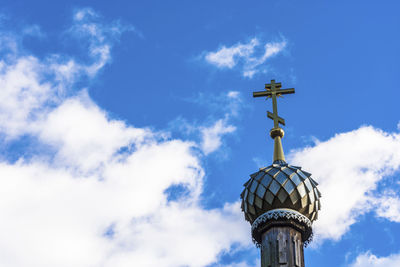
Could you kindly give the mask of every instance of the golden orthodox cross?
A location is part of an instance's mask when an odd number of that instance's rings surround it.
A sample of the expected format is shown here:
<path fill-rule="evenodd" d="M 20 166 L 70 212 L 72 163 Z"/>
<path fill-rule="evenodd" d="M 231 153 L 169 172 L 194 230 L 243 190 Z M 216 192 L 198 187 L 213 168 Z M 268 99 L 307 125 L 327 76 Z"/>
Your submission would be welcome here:
<path fill-rule="evenodd" d="M 281 87 L 281 83 L 275 83 L 275 80 L 271 80 L 271 84 L 265 84 L 265 87 L 266 91 L 253 92 L 253 97 L 263 97 L 272 98 L 273 108 L 273 113 L 267 111 L 267 117 L 273 120 L 274 122 L 274 128 L 279 128 L 279 123 L 283 125 L 285 125 L 285 120 L 282 118 L 278 116 L 277 107 L 277 100 L 276 98 L 281 96 L 285 94 L 290 94 L 295 93 L 295 92 L 294 88 L 284 89 L 280 89 Z"/>

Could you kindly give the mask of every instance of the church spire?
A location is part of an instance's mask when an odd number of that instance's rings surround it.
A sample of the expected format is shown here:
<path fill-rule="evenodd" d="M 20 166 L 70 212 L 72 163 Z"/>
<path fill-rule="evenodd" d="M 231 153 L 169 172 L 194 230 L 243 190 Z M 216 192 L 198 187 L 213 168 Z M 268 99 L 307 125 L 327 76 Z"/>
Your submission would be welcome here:
<path fill-rule="evenodd" d="M 270 84 L 265 85 L 265 91 L 252 93 L 254 97 L 264 97 L 272 99 L 273 112 L 267 112 L 267 116 L 274 121 L 274 125 L 269 134 L 274 140 L 274 161 L 271 165 L 264 168 L 260 168 L 257 172 L 250 175 L 250 179 L 244 184 L 244 189 L 241 194 L 241 207 L 245 215 L 245 219 L 251 223 L 251 231 L 253 240 L 261 251 L 261 267 L 305 267 L 304 260 L 304 245 L 312 240 L 312 222 L 316 220 L 321 206 L 320 201 L 321 194 L 317 187 L 317 183 L 309 173 L 296 166 L 291 165 L 285 162 L 281 139 L 283 138 L 284 132 L 280 125 L 285 125 L 284 119 L 278 116 L 277 105 L 277 97 L 286 94 L 291 94 L 295 92 L 293 88 L 287 89 L 281 89 L 281 84 L 271 80 Z"/>
<path fill-rule="evenodd" d="M 267 111 L 267 117 L 274 121 L 274 127 L 270 131 L 270 135 L 274 140 L 274 145 L 273 162 L 278 162 L 282 161 L 285 162 L 285 159 L 281 140 L 284 135 L 283 129 L 279 127 L 279 124 L 285 125 L 285 120 L 278 116 L 277 105 L 277 98 L 285 94 L 290 94 L 295 93 L 294 88 L 285 89 L 281 89 L 281 83 L 275 83 L 275 80 L 271 80 L 271 84 L 265 84 L 265 91 L 253 92 L 253 97 L 267 97 L 272 99 L 273 109 L 273 113 Z"/>

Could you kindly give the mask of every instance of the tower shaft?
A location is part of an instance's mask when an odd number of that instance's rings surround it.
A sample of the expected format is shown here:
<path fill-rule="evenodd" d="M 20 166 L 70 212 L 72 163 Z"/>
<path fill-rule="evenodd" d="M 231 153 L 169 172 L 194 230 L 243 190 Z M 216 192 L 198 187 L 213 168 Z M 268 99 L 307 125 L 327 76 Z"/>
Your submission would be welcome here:
<path fill-rule="evenodd" d="M 295 229 L 289 226 L 277 226 L 271 228 L 263 233 L 262 237 L 261 248 L 261 267 L 304 267 L 304 244 L 302 240 L 301 233 Z"/>

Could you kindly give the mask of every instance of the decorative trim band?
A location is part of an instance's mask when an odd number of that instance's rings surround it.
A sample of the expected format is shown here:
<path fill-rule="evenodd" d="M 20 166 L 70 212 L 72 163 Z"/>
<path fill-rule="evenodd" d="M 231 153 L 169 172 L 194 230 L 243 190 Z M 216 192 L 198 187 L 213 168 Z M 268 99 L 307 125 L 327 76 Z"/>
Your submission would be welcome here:
<path fill-rule="evenodd" d="M 253 223 L 251 227 L 252 232 L 256 230 L 259 226 L 261 224 L 273 219 L 275 220 L 282 219 L 293 219 L 305 224 L 307 227 L 311 228 L 312 226 L 310 219 L 298 212 L 294 210 L 288 209 L 273 209 L 259 216 Z"/>

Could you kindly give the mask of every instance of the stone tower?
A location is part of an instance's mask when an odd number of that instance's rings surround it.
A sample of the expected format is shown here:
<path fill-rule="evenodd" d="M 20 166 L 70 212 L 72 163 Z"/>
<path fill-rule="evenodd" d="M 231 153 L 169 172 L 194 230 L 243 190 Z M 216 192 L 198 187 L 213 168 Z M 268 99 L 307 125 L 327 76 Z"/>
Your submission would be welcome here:
<path fill-rule="evenodd" d="M 285 125 L 285 120 L 277 115 L 277 96 L 294 93 L 294 89 L 280 89 L 281 84 L 271 80 L 271 84 L 265 84 L 266 91 L 254 92 L 252 96 L 271 98 L 273 103 L 273 113 L 267 112 L 268 117 L 274 120 L 274 128 L 270 130 L 270 135 L 274 140 L 274 152 L 272 165 L 262 168 L 250 175 L 250 179 L 244 184 L 244 189 L 241 195 L 242 202 L 241 206 L 246 220 L 251 223 L 251 232 L 253 240 L 261 250 L 261 267 L 304 267 L 304 246 L 312 239 L 312 222 L 317 219 L 321 195 L 317 187 L 317 183 L 311 178 L 311 174 L 296 166 L 289 165 L 285 160 L 281 140 L 285 134 L 279 124 Z"/>

